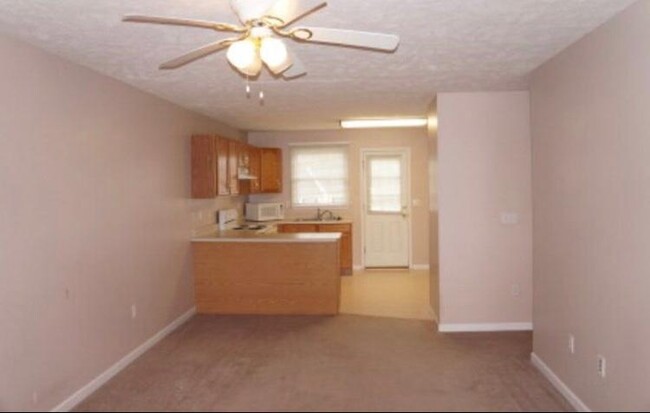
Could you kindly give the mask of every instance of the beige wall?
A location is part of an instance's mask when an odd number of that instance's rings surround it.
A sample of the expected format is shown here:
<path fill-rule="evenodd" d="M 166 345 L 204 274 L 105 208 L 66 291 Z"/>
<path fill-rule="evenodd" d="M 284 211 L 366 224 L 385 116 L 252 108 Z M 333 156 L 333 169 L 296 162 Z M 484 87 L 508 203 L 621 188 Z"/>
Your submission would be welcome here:
<path fill-rule="evenodd" d="M 405 147 L 411 149 L 411 194 L 413 200 L 419 201 L 419 206 L 412 206 L 412 246 L 413 263 L 417 265 L 428 265 L 429 261 L 428 205 L 427 142 L 426 129 L 391 129 L 389 130 L 347 130 L 288 132 L 250 133 L 249 140 L 253 145 L 283 148 L 284 160 L 284 193 L 280 195 L 262 196 L 251 197 L 254 202 L 273 201 L 283 202 L 290 207 L 290 164 L 288 147 L 289 143 L 326 142 L 350 142 L 350 180 L 351 204 L 349 209 L 335 211 L 341 215 L 354 221 L 354 266 L 362 266 L 360 227 L 361 229 L 361 186 L 360 149 L 367 148 Z M 315 216 L 315 209 L 290 209 L 287 214 L 291 216 Z"/>
<path fill-rule="evenodd" d="M 639 1 L 629 9 L 566 50 L 534 73 L 532 80 L 532 128 L 534 147 L 534 198 L 535 216 L 534 231 L 535 261 L 534 352 L 594 411 L 612 411 L 647 410 L 650 406 L 650 151 L 650 53 L 648 47 L 650 36 L 650 1 Z M 604 381 L 597 376 L 597 355 L 606 356 L 608 375 Z M 569 333 L 575 335 L 577 352 L 573 357 L 567 350 Z"/>
<path fill-rule="evenodd" d="M 439 216 L 438 193 L 438 119 L 437 98 L 431 102 L 428 111 L 428 145 L 429 177 L 429 251 L 430 273 L 430 303 L 436 317 L 439 317 L 440 311 L 440 289 L 439 268 L 440 264 L 439 257 Z"/>
<path fill-rule="evenodd" d="M 194 226 L 205 226 L 212 212 L 230 201 L 189 201 L 189 136 L 194 132 L 218 132 L 236 137 L 238 132 L 24 44 L 0 36 L 2 92 L 0 98 L 0 307 L 0 410 L 38 410 L 51 409 L 193 306 L 193 285 L 190 272 L 189 241 Z M 130 305 L 137 304 L 138 318 L 131 320 Z"/>
<path fill-rule="evenodd" d="M 505 92 L 501 93 L 440 93 L 437 98 L 439 126 L 438 137 L 438 179 L 440 222 L 440 324 L 521 323 L 529 323 L 532 318 L 532 261 L 531 158 L 529 119 L 529 97 L 527 92 Z M 503 225 L 500 218 L 503 212 L 519 213 L 519 224 L 510 226 Z M 513 295 L 513 287 L 519 291 L 519 295 Z"/>

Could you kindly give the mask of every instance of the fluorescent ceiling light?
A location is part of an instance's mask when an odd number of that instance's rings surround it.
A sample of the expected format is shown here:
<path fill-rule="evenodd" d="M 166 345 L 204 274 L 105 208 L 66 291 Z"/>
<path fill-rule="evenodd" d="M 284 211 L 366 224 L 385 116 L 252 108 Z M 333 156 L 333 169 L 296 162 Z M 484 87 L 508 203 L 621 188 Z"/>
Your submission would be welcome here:
<path fill-rule="evenodd" d="M 419 127 L 427 126 L 428 122 L 427 118 L 388 118 L 384 119 L 364 119 L 342 120 L 340 123 L 342 128 L 348 129 L 353 128 L 396 128 Z"/>

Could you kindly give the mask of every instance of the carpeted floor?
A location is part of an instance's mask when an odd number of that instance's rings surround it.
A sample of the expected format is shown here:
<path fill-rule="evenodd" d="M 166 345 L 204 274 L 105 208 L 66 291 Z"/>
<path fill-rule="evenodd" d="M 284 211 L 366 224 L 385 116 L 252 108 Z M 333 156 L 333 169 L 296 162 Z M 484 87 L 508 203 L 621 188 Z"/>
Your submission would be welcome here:
<path fill-rule="evenodd" d="M 196 317 L 139 359 L 78 407 L 78 411 L 567 411 L 571 408 L 530 363 L 531 333 L 501 333 L 445 335 L 437 334 L 431 322 L 343 315 L 331 318 L 311 317 Z"/>

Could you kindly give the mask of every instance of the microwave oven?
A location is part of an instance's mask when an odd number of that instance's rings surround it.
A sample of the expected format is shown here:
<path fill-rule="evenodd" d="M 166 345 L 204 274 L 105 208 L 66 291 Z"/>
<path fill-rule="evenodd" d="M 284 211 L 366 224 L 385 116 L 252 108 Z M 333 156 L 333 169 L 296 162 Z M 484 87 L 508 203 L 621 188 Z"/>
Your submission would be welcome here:
<path fill-rule="evenodd" d="M 247 203 L 245 212 L 246 220 L 259 222 L 279 220 L 284 219 L 284 204 L 280 203 Z"/>

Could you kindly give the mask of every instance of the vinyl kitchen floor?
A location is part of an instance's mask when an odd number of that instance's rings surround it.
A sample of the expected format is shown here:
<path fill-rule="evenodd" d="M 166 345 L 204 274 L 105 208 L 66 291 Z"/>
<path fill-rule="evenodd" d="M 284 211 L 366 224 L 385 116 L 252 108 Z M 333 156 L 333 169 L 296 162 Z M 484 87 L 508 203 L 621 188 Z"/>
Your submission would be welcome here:
<path fill-rule="evenodd" d="M 367 271 L 356 272 L 350 277 L 342 277 L 341 313 L 348 314 L 422 320 L 434 320 L 430 304 L 429 271 L 399 270 L 365 270 Z"/>

